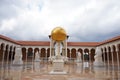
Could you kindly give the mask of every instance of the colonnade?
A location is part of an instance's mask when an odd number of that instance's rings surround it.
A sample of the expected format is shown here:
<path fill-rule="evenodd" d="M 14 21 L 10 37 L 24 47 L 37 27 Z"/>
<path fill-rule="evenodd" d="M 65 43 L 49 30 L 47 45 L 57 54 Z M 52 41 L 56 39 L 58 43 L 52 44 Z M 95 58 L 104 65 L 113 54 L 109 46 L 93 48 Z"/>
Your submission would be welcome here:
<path fill-rule="evenodd" d="M 0 62 L 3 58 L 3 60 L 7 61 L 9 61 L 7 60 L 12 61 L 14 58 L 15 53 L 16 45 L 7 44 L 5 43 L 1 43 L 0 46 Z"/>
<path fill-rule="evenodd" d="M 110 45 L 106 46 L 108 45 L 105 46 L 101 46 L 102 56 L 102 58 L 104 62 L 104 65 L 106 63 L 108 65 L 112 63 L 113 65 L 117 64 L 118 66 L 120 63 L 120 44 L 113 44 L 115 45 Z"/>
<path fill-rule="evenodd" d="M 109 65 L 110 63 L 115 62 L 120 63 L 120 44 L 113 44 L 115 45 L 110 45 L 100 46 L 102 54 L 102 58 L 104 62 L 108 62 Z M 21 49 L 23 57 L 23 58 L 21 59 L 26 60 L 26 58 L 31 59 L 31 56 L 34 56 L 35 58 L 35 54 L 37 50 L 40 54 L 40 57 L 43 58 L 48 58 L 50 56 L 50 47 L 48 46 L 38 47 L 28 46 L 26 47 L 21 47 Z M 95 52 L 95 48 L 93 47 L 94 48 L 90 47 L 92 48 L 83 47 L 85 48 L 79 47 L 81 48 L 77 47 L 75 49 L 75 47 L 73 48 L 68 46 L 67 49 L 67 55 L 66 55 L 68 58 L 75 59 L 77 58 L 77 53 L 80 52 L 82 56 L 81 55 L 82 61 L 85 57 L 84 56 L 86 53 L 89 57 L 89 61 L 94 61 Z M 4 43 L 0 43 L 0 60 L 2 60 L 4 58 L 5 61 L 11 60 L 11 62 L 14 58 L 15 52 L 16 54 L 15 50 L 17 46 L 18 45 L 13 45 Z M 65 53 L 65 49 L 64 46 L 62 49 L 62 53 Z M 52 47 L 52 52 L 53 53 L 55 49 L 53 48 Z M 54 54 L 51 54 L 51 56 L 52 55 Z M 64 55 L 66 54 L 61 54 Z"/>

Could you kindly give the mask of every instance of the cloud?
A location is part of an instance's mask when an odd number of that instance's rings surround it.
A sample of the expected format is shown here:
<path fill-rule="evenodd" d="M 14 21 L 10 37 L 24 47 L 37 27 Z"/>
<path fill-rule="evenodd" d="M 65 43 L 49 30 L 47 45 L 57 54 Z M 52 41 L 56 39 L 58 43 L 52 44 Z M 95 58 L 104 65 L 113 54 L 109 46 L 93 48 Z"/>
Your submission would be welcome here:
<path fill-rule="evenodd" d="M 1 0 L 0 4 L 0 34 L 6 35 L 14 39 L 19 40 L 49 40 L 48 35 L 50 35 L 52 29 L 57 26 L 60 26 L 64 28 L 70 37 L 69 36 L 69 41 L 99 41 L 103 40 L 107 38 L 113 37 L 119 35 L 120 35 L 119 31 L 120 29 L 120 22 L 119 24 L 120 18 L 120 1 L 118 0 L 108 0 L 110 1 L 104 0 L 73 0 L 75 1 L 71 0 L 10 0 L 12 1 L 6 0 Z"/>

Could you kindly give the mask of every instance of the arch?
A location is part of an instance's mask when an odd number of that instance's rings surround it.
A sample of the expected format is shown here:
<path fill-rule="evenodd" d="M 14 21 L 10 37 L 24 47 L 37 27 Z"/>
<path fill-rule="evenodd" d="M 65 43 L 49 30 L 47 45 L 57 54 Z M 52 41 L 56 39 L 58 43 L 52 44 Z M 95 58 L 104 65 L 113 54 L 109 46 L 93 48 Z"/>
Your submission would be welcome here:
<path fill-rule="evenodd" d="M 87 48 L 85 48 L 84 51 L 83 55 L 84 53 L 84 59 L 85 61 L 89 61 L 89 57 L 90 53 L 89 55 L 89 49 Z"/>
<path fill-rule="evenodd" d="M 92 48 L 90 51 L 91 53 L 90 52 L 91 57 L 91 61 L 92 61 L 96 60 L 94 59 L 95 53 L 95 49 Z"/>
<path fill-rule="evenodd" d="M 12 60 L 13 59 L 12 55 L 13 57 L 13 51 L 12 53 L 13 46 L 10 46 L 9 56 L 8 54 L 9 58 L 9 60 Z"/>
<path fill-rule="evenodd" d="M 112 51 L 113 56 L 113 60 L 116 61 L 117 61 L 117 56 L 116 49 L 115 45 L 112 45 L 112 47 L 113 53 Z"/>
<path fill-rule="evenodd" d="M 84 48 L 84 53 L 89 53 L 89 49 L 87 47 L 85 50 Z"/>
<path fill-rule="evenodd" d="M 103 54 L 104 50 L 103 52 L 104 48 L 101 48 L 102 57 L 102 61 L 104 61 L 104 52 Z"/>
<path fill-rule="evenodd" d="M 8 52 L 9 54 L 8 48 L 9 50 L 9 46 L 8 43 L 5 47 L 5 52 L 4 59 L 6 62 L 8 55 L 9 57 Z"/>
<path fill-rule="evenodd" d="M 48 48 L 47 51 L 47 57 L 50 57 L 50 48 Z"/>
<path fill-rule="evenodd" d="M 33 57 L 34 53 L 33 54 L 33 49 L 32 48 L 28 48 L 27 59 L 29 61 L 31 61 Z"/>
<path fill-rule="evenodd" d="M 118 51 L 119 63 L 120 61 L 120 44 L 117 45 Z"/>
<path fill-rule="evenodd" d="M 3 55 L 3 53 L 5 45 L 4 43 L 1 43 L 0 48 L 0 61 L 2 61 Z"/>
<path fill-rule="evenodd" d="M 26 48 L 24 46 L 22 49 L 21 47 L 22 53 L 22 60 L 26 60 L 26 55 L 27 57 L 26 52 Z"/>
<path fill-rule="evenodd" d="M 104 47 L 104 53 L 103 54 L 105 55 L 103 55 L 105 59 L 105 61 L 109 60 L 107 58 L 107 49 L 108 48 Z"/>
<path fill-rule="evenodd" d="M 72 59 L 76 58 L 76 50 L 77 49 L 73 48 L 71 50 L 71 58 L 74 58 Z"/>
<path fill-rule="evenodd" d="M 67 48 L 67 57 L 70 58 L 70 50 L 71 49 Z"/>
<path fill-rule="evenodd" d="M 35 48 L 33 53 L 34 55 L 34 60 L 35 58 L 36 52 L 40 53 L 39 52 L 39 48 Z"/>
<path fill-rule="evenodd" d="M 112 47 L 108 46 L 108 52 L 107 52 L 109 55 L 109 61 L 113 60 L 112 59 L 111 52 L 111 48 Z"/>
<path fill-rule="evenodd" d="M 15 55 L 16 51 L 15 53 L 16 47 L 14 45 L 13 50 L 13 60 Z"/>
<path fill-rule="evenodd" d="M 83 51 L 80 47 L 78 50 L 79 53 L 80 51 L 81 55 L 81 57 L 83 61 Z"/>
<path fill-rule="evenodd" d="M 45 48 L 41 48 L 41 55 L 40 53 L 41 58 L 45 58 L 46 56 L 46 49 Z"/>

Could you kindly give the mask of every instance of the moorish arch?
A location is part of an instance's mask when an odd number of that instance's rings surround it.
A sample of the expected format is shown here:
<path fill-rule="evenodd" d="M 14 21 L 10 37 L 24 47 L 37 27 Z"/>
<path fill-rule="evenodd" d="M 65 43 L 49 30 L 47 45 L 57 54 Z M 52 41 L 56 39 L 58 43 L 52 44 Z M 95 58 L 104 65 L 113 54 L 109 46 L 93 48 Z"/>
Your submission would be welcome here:
<path fill-rule="evenodd" d="M 80 47 L 78 50 L 78 52 L 80 52 L 82 60 L 83 60 L 83 51 Z"/>
<path fill-rule="evenodd" d="M 75 59 L 76 57 L 76 50 L 77 49 L 73 48 L 71 50 L 71 58 Z"/>
<path fill-rule="evenodd" d="M 45 48 L 41 48 L 40 58 L 41 56 L 41 58 L 45 58 L 46 56 L 46 49 Z"/>
<path fill-rule="evenodd" d="M 67 50 L 67 57 L 70 58 L 71 57 L 70 53 L 70 49 L 68 47 Z"/>
<path fill-rule="evenodd" d="M 90 51 L 91 58 L 91 62 L 92 61 L 96 60 L 94 59 L 95 53 L 95 49 L 92 48 Z"/>

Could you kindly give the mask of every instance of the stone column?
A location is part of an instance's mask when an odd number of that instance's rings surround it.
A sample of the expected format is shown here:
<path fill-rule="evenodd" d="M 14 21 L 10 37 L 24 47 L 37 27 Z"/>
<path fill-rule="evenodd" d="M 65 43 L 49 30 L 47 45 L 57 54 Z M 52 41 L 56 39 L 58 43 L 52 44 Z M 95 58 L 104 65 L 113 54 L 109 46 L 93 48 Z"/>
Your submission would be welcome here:
<path fill-rule="evenodd" d="M 51 59 L 52 49 L 52 41 L 50 37 L 50 57 Z"/>
<path fill-rule="evenodd" d="M 13 51 L 15 50 L 11 50 L 11 62 L 12 64 L 13 56 Z"/>
<path fill-rule="evenodd" d="M 7 52 L 7 66 L 9 62 L 9 61 L 10 49 L 10 47 L 8 47 Z"/>
<path fill-rule="evenodd" d="M 28 50 L 27 48 L 26 51 L 26 62 L 27 62 Z"/>
<path fill-rule="evenodd" d="M 119 69 L 119 52 L 118 47 L 116 47 L 117 59 L 118 71 Z"/>
<path fill-rule="evenodd" d="M 67 56 L 67 38 L 65 41 L 65 49 L 66 53 L 65 51 L 66 54 L 66 58 Z"/>
<path fill-rule="evenodd" d="M 112 48 L 111 47 L 111 52 L 112 60 L 113 70 L 114 68 L 114 60 L 113 53 L 114 53 Z"/>
<path fill-rule="evenodd" d="M 108 67 L 109 65 L 109 51 L 110 50 L 106 49 L 107 57 Z"/>

